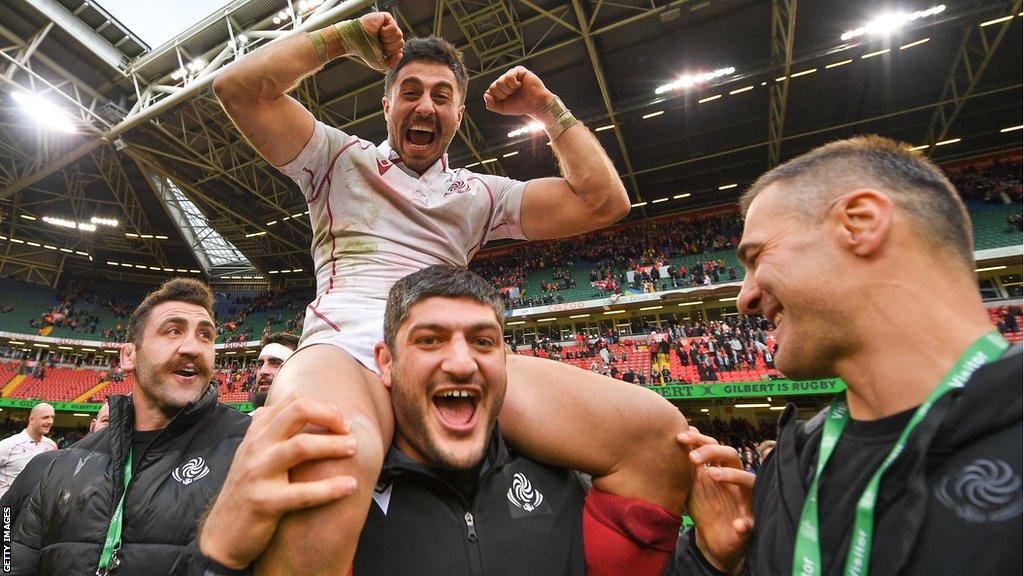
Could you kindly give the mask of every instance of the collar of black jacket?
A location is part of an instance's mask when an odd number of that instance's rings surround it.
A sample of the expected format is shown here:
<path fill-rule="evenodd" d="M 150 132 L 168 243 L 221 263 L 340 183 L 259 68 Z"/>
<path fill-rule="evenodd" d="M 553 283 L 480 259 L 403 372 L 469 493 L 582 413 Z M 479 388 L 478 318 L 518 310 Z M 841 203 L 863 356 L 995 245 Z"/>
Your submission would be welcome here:
<path fill-rule="evenodd" d="M 411 472 L 435 478 L 440 478 L 437 468 L 420 463 L 404 453 L 393 443 L 386 455 L 381 474 L 381 481 L 385 482 L 394 476 L 406 472 Z M 510 457 L 509 449 L 502 437 L 499 424 L 495 423 L 483 460 L 483 465 L 481 469 L 481 476 L 485 475 L 488 471 L 505 465 Z"/>
<path fill-rule="evenodd" d="M 109 437 L 114 468 L 114 479 L 115 494 L 119 495 L 123 489 L 123 469 L 131 444 L 134 427 L 134 400 L 132 395 L 113 395 L 108 398 L 110 410 Z M 177 432 L 190 428 L 209 414 L 219 404 L 218 385 L 216 381 L 211 381 L 210 385 L 197 402 L 187 404 L 174 416 L 169 424 L 151 445 L 151 449 L 156 448 Z"/>

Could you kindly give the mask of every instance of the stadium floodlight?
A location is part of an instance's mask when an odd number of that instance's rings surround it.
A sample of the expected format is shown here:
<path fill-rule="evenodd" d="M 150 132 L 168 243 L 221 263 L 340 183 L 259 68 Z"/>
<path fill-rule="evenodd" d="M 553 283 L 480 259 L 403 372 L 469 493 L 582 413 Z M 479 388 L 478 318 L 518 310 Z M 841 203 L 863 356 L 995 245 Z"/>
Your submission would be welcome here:
<path fill-rule="evenodd" d="M 43 221 L 52 225 L 60 227 L 64 227 L 73 229 L 77 228 L 77 223 L 73 221 L 48 216 L 44 216 L 42 219 Z"/>
<path fill-rule="evenodd" d="M 530 133 L 538 133 L 544 130 L 544 125 L 539 122 L 531 122 L 525 126 L 509 132 L 508 135 L 509 138 L 515 138 Z"/>
<path fill-rule="evenodd" d="M 96 225 L 89 223 L 77 223 L 76 225 L 77 229 L 84 231 L 93 232 L 96 230 Z"/>
<path fill-rule="evenodd" d="M 198 58 L 190 62 L 187 66 L 188 70 L 193 73 L 197 73 L 203 70 L 207 66 L 207 62 L 202 58 Z"/>
<path fill-rule="evenodd" d="M 19 90 L 15 90 L 10 93 L 12 97 L 36 122 L 65 133 L 76 133 L 77 129 L 68 113 L 40 95 L 23 92 Z"/>
<path fill-rule="evenodd" d="M 93 216 L 90 220 L 91 224 L 105 225 L 103 226 L 115 227 L 119 226 L 119 221 L 116 219 L 102 218 Z"/>
<path fill-rule="evenodd" d="M 847 41 L 864 36 L 888 36 L 909 23 L 919 19 L 941 14 L 947 6 L 941 4 L 928 9 L 911 12 L 887 12 L 879 15 L 861 27 L 844 32 L 841 36 L 841 40 Z"/>
<path fill-rule="evenodd" d="M 732 66 L 715 70 L 714 71 L 683 75 L 673 82 L 657 87 L 655 91 L 656 96 L 667 92 L 680 89 L 685 89 L 704 84 L 712 80 L 735 73 L 736 69 Z"/>

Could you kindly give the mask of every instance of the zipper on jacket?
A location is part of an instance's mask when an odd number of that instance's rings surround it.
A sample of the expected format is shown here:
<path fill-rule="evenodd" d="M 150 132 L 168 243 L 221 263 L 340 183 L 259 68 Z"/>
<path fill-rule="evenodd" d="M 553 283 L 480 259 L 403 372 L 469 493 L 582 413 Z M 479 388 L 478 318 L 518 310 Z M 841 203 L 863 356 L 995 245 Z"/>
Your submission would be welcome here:
<path fill-rule="evenodd" d="M 476 542 L 478 538 L 475 528 L 475 524 L 474 519 L 472 513 L 467 511 L 464 517 L 467 528 L 467 538 L 469 542 Z"/>

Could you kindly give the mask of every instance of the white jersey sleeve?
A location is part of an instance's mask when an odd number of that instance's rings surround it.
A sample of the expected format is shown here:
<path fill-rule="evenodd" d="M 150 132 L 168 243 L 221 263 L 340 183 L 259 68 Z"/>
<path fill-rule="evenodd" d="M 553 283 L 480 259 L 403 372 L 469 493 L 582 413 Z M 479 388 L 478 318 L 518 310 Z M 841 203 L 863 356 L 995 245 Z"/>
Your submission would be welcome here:
<path fill-rule="evenodd" d="M 488 229 L 485 238 L 485 242 L 502 239 L 527 239 L 522 229 L 520 217 L 523 194 L 528 183 L 496 175 L 476 174 L 487 186 L 494 195 L 494 201 Z"/>
<path fill-rule="evenodd" d="M 326 198 L 330 192 L 332 171 L 339 158 L 344 154 L 361 154 L 367 157 L 366 162 L 372 163 L 372 153 L 366 152 L 373 149 L 372 143 L 363 141 L 336 128 L 330 127 L 316 120 L 313 133 L 305 146 L 297 157 L 278 169 L 297 183 L 304 196 L 306 203 L 311 205 L 326 202 Z"/>

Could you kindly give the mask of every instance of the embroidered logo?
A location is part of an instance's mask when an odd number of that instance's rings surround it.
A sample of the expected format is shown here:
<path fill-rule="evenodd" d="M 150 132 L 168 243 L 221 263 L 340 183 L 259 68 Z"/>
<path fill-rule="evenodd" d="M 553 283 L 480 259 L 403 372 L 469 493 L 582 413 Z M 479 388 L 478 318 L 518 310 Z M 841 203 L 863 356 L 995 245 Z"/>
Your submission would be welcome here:
<path fill-rule="evenodd" d="M 442 197 L 446 197 L 451 194 L 462 194 L 467 192 L 470 190 L 469 186 L 467 182 L 463 180 L 456 180 L 450 184 L 447 190 Z"/>
<path fill-rule="evenodd" d="M 77 476 L 80 471 L 86 462 L 96 454 L 92 453 L 87 456 L 83 458 L 80 458 L 76 466 L 73 476 Z"/>
<path fill-rule="evenodd" d="M 534 488 L 529 480 L 521 473 L 516 473 L 513 478 L 512 484 L 508 490 L 506 495 L 509 502 L 516 508 L 526 512 L 531 513 L 539 509 L 544 502 L 544 498 L 543 494 Z"/>
<path fill-rule="evenodd" d="M 1022 514 L 1022 498 L 1021 493 L 1022 479 L 1009 464 L 1001 460 L 977 459 L 959 470 L 943 477 L 935 489 L 935 496 L 943 504 L 952 510 L 961 518 L 969 522 L 977 523 L 1006 520 Z"/>
<path fill-rule="evenodd" d="M 372 495 L 373 500 L 382 511 L 385 516 L 387 515 L 393 487 L 393 483 L 378 483 Z"/>
<path fill-rule="evenodd" d="M 393 164 L 385 160 L 378 159 L 376 160 L 379 173 L 382 177 L 393 165 Z"/>
<path fill-rule="evenodd" d="M 187 486 L 201 479 L 209 474 L 210 470 L 202 457 L 196 457 L 175 469 L 172 473 L 172 478 L 185 486 Z"/>

